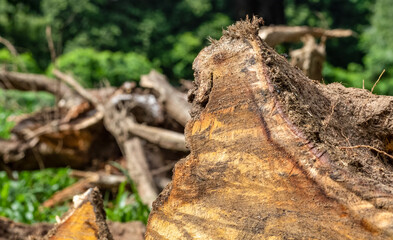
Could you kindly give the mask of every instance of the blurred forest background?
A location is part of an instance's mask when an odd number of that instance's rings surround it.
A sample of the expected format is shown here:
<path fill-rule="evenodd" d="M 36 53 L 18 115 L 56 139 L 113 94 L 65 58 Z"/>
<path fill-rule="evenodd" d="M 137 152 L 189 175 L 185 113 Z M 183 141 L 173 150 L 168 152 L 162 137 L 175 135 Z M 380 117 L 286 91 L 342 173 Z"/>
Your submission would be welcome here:
<path fill-rule="evenodd" d="M 371 88 L 384 68 L 386 71 L 374 92 L 378 94 L 393 95 L 393 14 L 393 6 L 390 0 L 262 0 L 258 1 L 244 0 L 152 0 L 136 1 L 114 0 L 0 0 L 0 36 L 10 41 L 16 48 L 17 54 L 11 52 L 4 45 L 0 43 L 0 67 L 7 70 L 52 75 L 53 66 L 45 32 L 47 25 L 51 28 L 57 59 L 57 67 L 64 72 L 72 72 L 82 86 L 89 88 L 102 86 L 103 81 L 109 82 L 112 86 L 119 86 L 126 81 L 139 81 L 141 75 L 149 73 L 152 68 L 168 76 L 173 85 L 178 85 L 180 79 L 193 79 L 192 62 L 200 50 L 208 44 L 208 36 L 216 39 L 220 38 L 222 29 L 249 14 L 263 17 L 266 25 L 312 26 L 329 29 L 340 28 L 350 29 L 357 33 L 354 37 L 327 40 L 327 60 L 324 65 L 323 76 L 325 83 L 339 82 L 348 87 L 362 87 L 364 79 L 367 90 Z M 53 221 L 54 217 L 46 212 L 38 211 L 39 203 L 58 190 L 76 181 L 67 178 L 67 169 L 41 171 L 35 175 L 28 173 L 19 173 L 19 182 L 10 181 L 4 172 L 0 172 L 0 214 L 22 222 Z M 11 115 L 29 113 L 46 106 L 54 106 L 54 97 L 46 93 L 32 93 L 0 90 L 0 138 L 8 138 L 14 123 L 6 119 Z M 112 206 L 125 207 L 124 200 L 128 197 L 123 187 Z M 284 44 L 276 47 L 278 52 L 285 53 L 299 45 Z M 111 218 L 126 221 L 132 217 L 116 215 L 113 210 L 107 215 Z M 44 183 L 42 179 L 51 180 Z M 37 197 L 36 192 L 43 193 Z"/>

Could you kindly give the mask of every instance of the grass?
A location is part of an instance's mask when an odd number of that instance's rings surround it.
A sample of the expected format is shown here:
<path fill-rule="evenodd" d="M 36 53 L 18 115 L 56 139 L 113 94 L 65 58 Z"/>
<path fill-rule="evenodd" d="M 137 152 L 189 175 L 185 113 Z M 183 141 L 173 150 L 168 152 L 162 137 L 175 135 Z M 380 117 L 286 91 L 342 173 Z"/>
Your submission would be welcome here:
<path fill-rule="evenodd" d="M 139 195 L 136 187 L 126 169 L 125 169 L 119 164 L 115 162 L 112 162 L 112 165 L 117 168 L 127 177 L 127 181 L 122 183 L 119 187 L 118 191 L 117 196 L 113 202 L 113 206 L 105 209 L 108 219 L 121 222 L 134 221 L 136 220 L 144 222 L 146 225 L 150 211 L 150 210 L 142 201 Z M 125 190 L 127 182 L 133 193 L 132 195 Z M 106 200 L 106 206 L 110 206 Z M 131 202 L 128 205 L 127 202 Z"/>
<path fill-rule="evenodd" d="M 127 182 L 123 182 L 120 186 L 116 198 L 112 202 L 107 199 L 110 194 L 105 194 L 105 209 L 108 219 L 112 221 L 122 222 L 135 221 L 142 221 L 145 225 L 148 219 L 149 211 L 148 207 L 135 199 L 139 197 L 134 197 L 138 194 L 132 194 L 126 190 Z"/>
<path fill-rule="evenodd" d="M 66 168 L 59 168 L 57 169 L 49 169 L 30 171 L 13 172 L 14 177 L 19 179 L 16 181 L 9 179 L 4 171 L 0 171 L 0 215 L 18 222 L 28 223 L 45 222 L 55 222 L 55 216 L 62 216 L 68 210 L 69 206 L 67 203 L 50 209 L 41 207 L 41 204 L 52 196 L 56 192 L 69 186 L 77 181 L 75 178 L 68 177 L 70 169 Z M 113 200 L 109 199 L 110 193 L 104 192 L 104 204 L 108 219 L 112 221 L 125 222 L 138 220 L 147 223 L 149 212 L 149 208 L 141 202 L 138 194 L 133 194 L 127 190 L 127 186 L 128 182 L 123 182 L 119 187 L 117 194 Z"/>
<path fill-rule="evenodd" d="M 14 181 L 10 179 L 3 170 L 0 173 L 0 215 L 11 219 L 18 222 L 28 223 L 41 222 L 55 222 L 55 216 L 58 215 L 60 216 L 69 209 L 67 205 L 62 205 L 52 209 L 45 208 L 41 209 L 41 204 L 52 196 L 56 192 L 70 185 L 77 180 L 69 177 L 69 169 L 65 168 L 60 169 L 48 169 L 33 171 L 29 171 L 13 172 L 13 176 L 19 180 Z"/>

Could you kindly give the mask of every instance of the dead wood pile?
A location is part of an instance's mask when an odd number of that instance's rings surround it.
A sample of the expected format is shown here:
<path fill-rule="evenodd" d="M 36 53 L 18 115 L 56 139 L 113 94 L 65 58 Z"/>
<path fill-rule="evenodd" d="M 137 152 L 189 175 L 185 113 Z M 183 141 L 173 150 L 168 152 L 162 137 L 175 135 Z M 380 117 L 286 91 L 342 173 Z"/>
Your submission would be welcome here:
<path fill-rule="evenodd" d="M 190 117 L 189 110 L 190 106 L 186 99 L 186 94 L 171 86 L 165 76 L 155 71 L 142 77 L 139 88 L 132 82 L 127 82 L 121 88 L 106 87 L 98 89 L 84 89 L 71 76 L 54 69 L 55 76 L 62 81 L 59 86 L 55 80 L 41 75 L 10 72 L 2 70 L 0 74 L 0 87 L 7 89 L 15 89 L 25 91 L 46 91 L 57 96 L 59 100 L 56 107 L 41 110 L 32 114 L 16 118 L 17 122 L 12 131 L 12 137 L 8 140 L 0 139 L 0 167 L 9 172 L 13 170 L 27 170 L 50 167 L 61 167 L 68 166 L 75 169 L 94 170 L 104 169 L 108 164 L 109 160 L 125 159 L 124 164 L 136 184 L 144 203 L 150 205 L 157 196 L 159 191 L 168 183 L 171 175 L 170 171 L 177 159 L 181 158 L 188 151 L 186 147 L 183 133 L 185 124 Z M 68 189 L 60 192 L 43 205 L 51 206 L 70 198 L 76 193 L 80 193 L 93 186 L 112 186 L 121 182 L 120 176 L 113 175 L 109 172 L 82 177 L 82 180 Z"/>

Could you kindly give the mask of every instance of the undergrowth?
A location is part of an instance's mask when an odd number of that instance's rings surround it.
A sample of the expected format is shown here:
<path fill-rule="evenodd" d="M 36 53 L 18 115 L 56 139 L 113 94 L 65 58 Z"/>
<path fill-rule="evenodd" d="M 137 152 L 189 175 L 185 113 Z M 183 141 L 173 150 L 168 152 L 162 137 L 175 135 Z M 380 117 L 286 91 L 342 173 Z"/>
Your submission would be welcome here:
<path fill-rule="evenodd" d="M 113 202 L 113 204 L 110 208 L 107 200 L 105 202 L 107 206 L 105 210 L 107 214 L 108 219 L 114 221 L 118 221 L 123 222 L 132 221 L 136 220 L 144 222 L 146 225 L 150 211 L 149 208 L 143 203 L 139 195 L 136 187 L 126 169 L 125 169 L 119 164 L 115 162 L 112 162 L 112 165 L 120 170 L 127 178 L 127 183 L 123 182 L 119 187 L 116 199 Z M 133 194 L 126 191 L 126 184 L 128 183 L 130 187 Z M 107 198 L 107 193 L 105 197 Z"/>
<path fill-rule="evenodd" d="M 41 222 L 55 222 L 55 215 L 61 216 L 69 207 L 65 204 L 58 206 L 52 209 L 40 207 L 43 202 L 51 197 L 56 192 L 76 182 L 76 179 L 70 178 L 68 174 L 70 170 L 66 168 L 62 168 L 60 169 L 48 169 L 33 171 L 29 171 L 13 172 L 13 177 L 18 180 L 11 180 L 4 171 L 0 171 L 0 215 L 11 219 L 18 222 L 28 223 Z"/>
<path fill-rule="evenodd" d="M 17 222 L 29 223 L 44 222 L 55 222 L 56 216 L 62 216 L 69 208 L 70 204 L 66 203 L 52 208 L 45 208 L 41 207 L 42 203 L 50 198 L 56 192 L 69 186 L 78 180 L 69 176 L 70 169 L 66 168 L 58 168 L 56 169 L 49 169 L 30 171 L 13 172 L 13 177 L 18 180 L 11 180 L 4 171 L 0 171 L 0 216 L 4 216 Z M 134 195 L 126 189 L 129 182 L 123 182 L 119 187 L 114 199 L 110 199 L 110 191 L 104 192 L 104 204 L 108 219 L 112 221 L 125 222 L 138 220 L 147 223 L 149 212 L 149 208 L 141 202 L 140 198 L 135 189 Z"/>
<path fill-rule="evenodd" d="M 13 90 L 4 90 L 0 89 L 0 138 L 4 138 L 6 139 L 10 137 L 10 132 L 13 126 L 14 126 L 14 122 L 10 121 L 9 118 L 11 116 L 16 116 L 21 114 L 30 113 L 38 110 L 45 107 L 53 106 L 54 102 L 54 97 L 46 92 L 24 92 Z"/>

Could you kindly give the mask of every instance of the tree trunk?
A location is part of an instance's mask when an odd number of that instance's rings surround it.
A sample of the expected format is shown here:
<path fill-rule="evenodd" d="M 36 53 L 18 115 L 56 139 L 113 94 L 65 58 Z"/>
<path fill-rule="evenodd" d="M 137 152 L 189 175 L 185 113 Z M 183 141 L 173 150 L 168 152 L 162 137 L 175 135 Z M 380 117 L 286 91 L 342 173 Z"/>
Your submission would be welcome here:
<path fill-rule="evenodd" d="M 202 50 L 194 62 L 196 88 L 189 94 L 193 104 L 192 117 L 186 127 L 186 141 L 192 153 L 176 165 L 172 182 L 160 195 L 153 205 L 147 228 L 146 239 L 384 239 L 393 237 L 393 169 L 392 165 L 393 125 L 393 97 L 374 95 L 364 89 L 347 89 L 339 84 L 323 85 L 306 77 L 257 37 L 259 20 L 254 19 L 250 22 L 246 21 L 229 27 L 220 40 Z"/>

